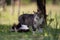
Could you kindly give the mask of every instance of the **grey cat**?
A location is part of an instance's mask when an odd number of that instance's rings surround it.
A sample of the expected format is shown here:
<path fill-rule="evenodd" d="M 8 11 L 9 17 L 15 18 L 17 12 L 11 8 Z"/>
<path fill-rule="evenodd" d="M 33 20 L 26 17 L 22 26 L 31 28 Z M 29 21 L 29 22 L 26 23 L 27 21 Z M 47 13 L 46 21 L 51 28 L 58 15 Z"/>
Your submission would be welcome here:
<path fill-rule="evenodd" d="M 44 17 L 41 12 L 42 11 L 36 11 L 38 12 L 34 12 L 34 14 L 24 14 L 18 17 L 18 20 L 21 25 L 23 24 L 29 26 L 27 27 L 32 27 L 32 30 L 33 32 L 37 30 L 36 29 L 40 30 L 42 32 L 40 29 L 41 28 L 43 28 L 42 25 L 44 21 Z"/>

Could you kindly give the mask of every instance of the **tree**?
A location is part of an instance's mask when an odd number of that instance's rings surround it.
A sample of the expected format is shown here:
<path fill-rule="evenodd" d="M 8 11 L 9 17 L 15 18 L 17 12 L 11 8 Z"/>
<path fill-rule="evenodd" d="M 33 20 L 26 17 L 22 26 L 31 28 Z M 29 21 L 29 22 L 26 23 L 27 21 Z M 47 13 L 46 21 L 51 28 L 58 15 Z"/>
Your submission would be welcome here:
<path fill-rule="evenodd" d="M 40 11 L 41 11 L 44 16 L 44 24 L 46 24 L 46 0 L 37 0 L 37 6 L 39 10 Z M 42 23 L 42 25 L 43 25 L 43 24 Z"/>
<path fill-rule="evenodd" d="M 47 26 L 46 15 L 46 0 L 37 0 L 37 3 L 38 11 L 41 11 L 41 13 L 44 17 L 44 20 L 42 24 L 41 23 L 41 28 L 43 28 L 46 24 Z"/>

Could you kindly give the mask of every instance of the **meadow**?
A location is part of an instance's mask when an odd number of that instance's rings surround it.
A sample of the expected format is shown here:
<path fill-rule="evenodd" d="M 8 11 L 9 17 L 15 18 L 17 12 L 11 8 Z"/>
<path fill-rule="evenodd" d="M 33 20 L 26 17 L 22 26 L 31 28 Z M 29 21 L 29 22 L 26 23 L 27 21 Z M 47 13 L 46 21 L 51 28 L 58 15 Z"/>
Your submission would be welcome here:
<path fill-rule="evenodd" d="M 11 10 L 12 12 L 11 7 L 12 6 L 7 6 L 6 9 L 6 11 L 0 11 L 0 40 L 60 40 L 60 5 L 56 5 L 48 4 L 46 6 L 46 12 L 48 16 L 47 19 L 47 25 L 44 27 L 43 32 L 44 33 L 35 32 L 37 33 L 33 35 L 32 32 L 25 32 L 27 33 L 21 32 L 23 33 L 15 32 L 11 32 L 9 31 L 13 24 L 14 23 L 16 23 L 17 25 L 18 21 L 18 7 L 16 5 L 15 9 L 14 14 L 11 14 Z M 35 12 L 37 9 L 37 7 L 35 3 L 33 4 L 32 4 L 25 6 L 22 5 L 20 8 L 20 15 L 24 13 L 22 12 L 27 13 L 33 13 L 33 9 Z"/>

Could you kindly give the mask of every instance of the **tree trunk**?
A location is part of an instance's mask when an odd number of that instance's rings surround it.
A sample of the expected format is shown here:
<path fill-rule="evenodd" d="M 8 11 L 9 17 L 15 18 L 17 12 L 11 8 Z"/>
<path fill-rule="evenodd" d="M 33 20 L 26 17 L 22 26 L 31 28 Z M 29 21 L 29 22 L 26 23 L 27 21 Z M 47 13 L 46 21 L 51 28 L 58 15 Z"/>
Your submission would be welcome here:
<path fill-rule="evenodd" d="M 40 11 L 41 11 L 44 16 L 44 20 L 45 22 L 44 23 L 46 24 L 46 0 L 37 0 L 37 6 L 39 10 Z"/>

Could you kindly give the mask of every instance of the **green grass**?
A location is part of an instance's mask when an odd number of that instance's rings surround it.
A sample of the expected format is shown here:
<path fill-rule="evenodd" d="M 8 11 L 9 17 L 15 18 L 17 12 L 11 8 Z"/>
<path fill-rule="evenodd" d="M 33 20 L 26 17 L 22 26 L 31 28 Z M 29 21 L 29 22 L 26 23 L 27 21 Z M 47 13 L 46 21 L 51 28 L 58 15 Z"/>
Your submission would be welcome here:
<path fill-rule="evenodd" d="M 23 40 L 21 39 L 27 40 L 40 39 L 41 36 L 38 36 L 41 34 L 38 34 L 32 35 L 32 32 L 25 32 L 27 33 L 21 32 L 23 33 L 17 32 L 18 33 L 14 32 L 10 32 L 9 30 L 11 27 L 11 25 L 0 25 L 0 39 L 3 40 Z M 35 37 L 36 37 L 36 38 L 35 39 Z"/>

